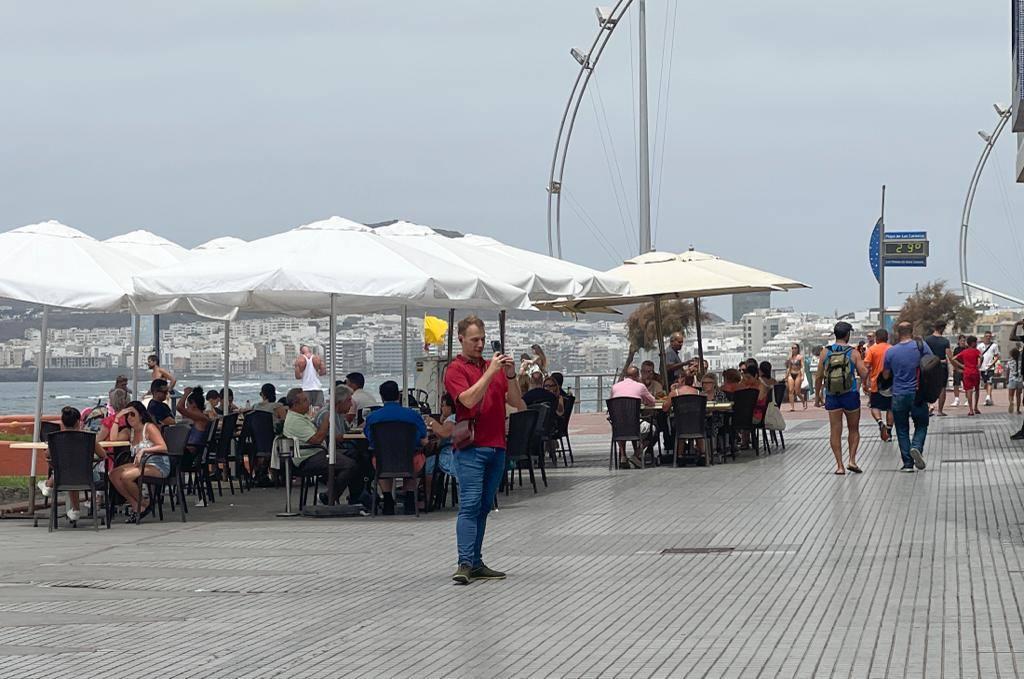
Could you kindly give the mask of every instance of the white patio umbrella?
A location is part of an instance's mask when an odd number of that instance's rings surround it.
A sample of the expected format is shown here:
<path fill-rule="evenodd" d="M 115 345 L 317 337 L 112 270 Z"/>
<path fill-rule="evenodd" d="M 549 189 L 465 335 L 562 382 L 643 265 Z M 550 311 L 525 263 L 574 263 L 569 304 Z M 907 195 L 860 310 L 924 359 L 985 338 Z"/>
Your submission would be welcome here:
<path fill-rule="evenodd" d="M 330 338 L 336 338 L 336 310 L 338 303 L 348 311 L 371 311 L 390 306 L 408 307 L 519 308 L 526 300 L 526 292 L 478 271 L 472 271 L 376 233 L 372 228 L 338 217 L 332 217 L 229 249 L 225 257 L 192 256 L 180 266 L 134 277 L 135 291 L 141 304 L 187 306 L 203 315 L 230 320 L 240 310 L 246 310 L 315 316 L 330 308 Z M 334 420 L 332 416 L 329 449 L 330 463 L 335 463 Z M 336 376 L 336 360 L 330 361 L 331 404 Z"/>
<path fill-rule="evenodd" d="M 525 308 L 532 308 L 532 302 L 597 294 L 617 295 L 628 292 L 627 283 L 596 270 L 507 245 L 488 237 L 471 235 L 450 238 L 429 227 L 404 221 L 398 221 L 392 224 L 376 228 L 377 232 L 386 236 L 412 245 L 439 258 L 453 258 L 465 266 L 484 271 L 498 279 L 529 292 L 529 300 Z"/>
<path fill-rule="evenodd" d="M 43 404 L 44 372 L 47 354 L 48 315 L 51 307 L 102 312 L 130 310 L 131 273 L 142 270 L 144 262 L 129 254 L 121 252 L 73 228 L 52 220 L 14 229 L 0 234 L 0 297 L 42 305 L 40 354 L 36 361 L 37 367 L 36 407 L 34 417 L 33 440 L 39 442 Z M 35 496 L 36 456 L 33 454 L 30 472 L 30 504 L 34 503 Z"/>
<path fill-rule="evenodd" d="M 662 377 L 667 381 L 660 307 L 660 301 L 665 298 L 692 299 L 694 303 L 699 356 L 703 362 L 699 299 L 705 297 L 751 292 L 780 291 L 811 287 L 799 281 L 725 260 L 717 256 L 691 250 L 679 254 L 655 251 L 627 260 L 621 265 L 608 271 L 608 275 L 628 281 L 631 293 L 620 296 L 594 296 L 573 300 L 563 300 L 538 304 L 538 308 L 571 312 L 595 310 L 650 301 L 655 303 L 655 321 L 662 367 Z"/>
<path fill-rule="evenodd" d="M 230 236 L 225 236 L 212 239 L 192 248 L 192 252 L 219 252 L 232 249 L 247 242 L 242 239 Z"/>
<path fill-rule="evenodd" d="M 151 268 L 165 266 L 182 260 L 188 256 L 189 251 L 178 244 L 145 230 L 137 230 L 109 238 L 102 242 L 121 253 L 149 263 Z M 138 377 L 140 334 L 140 316 L 136 312 L 133 316 L 133 346 L 132 385 L 133 394 L 138 394 Z M 154 350 L 158 357 L 160 353 L 160 333 L 159 314 L 153 314 L 154 330 Z"/>
<path fill-rule="evenodd" d="M 134 278 L 135 290 L 141 304 L 190 308 L 205 316 L 231 319 L 240 309 L 314 316 L 321 314 L 333 297 L 350 311 L 367 311 L 389 306 L 497 308 L 522 306 L 526 292 L 481 273 L 467 271 L 393 240 L 381 236 L 368 227 L 336 216 L 229 249 L 227 258 L 189 257 L 182 266 L 154 271 Z"/>

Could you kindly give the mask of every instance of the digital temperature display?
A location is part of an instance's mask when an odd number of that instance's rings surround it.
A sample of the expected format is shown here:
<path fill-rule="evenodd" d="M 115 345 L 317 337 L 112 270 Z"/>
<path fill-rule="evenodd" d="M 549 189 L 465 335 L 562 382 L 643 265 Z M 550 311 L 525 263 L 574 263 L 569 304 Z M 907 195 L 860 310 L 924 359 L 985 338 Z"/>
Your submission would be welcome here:
<path fill-rule="evenodd" d="M 884 246 L 884 253 L 886 257 L 907 258 L 924 258 L 928 257 L 929 251 L 929 241 L 925 240 L 901 240 L 899 241 L 885 241 Z"/>

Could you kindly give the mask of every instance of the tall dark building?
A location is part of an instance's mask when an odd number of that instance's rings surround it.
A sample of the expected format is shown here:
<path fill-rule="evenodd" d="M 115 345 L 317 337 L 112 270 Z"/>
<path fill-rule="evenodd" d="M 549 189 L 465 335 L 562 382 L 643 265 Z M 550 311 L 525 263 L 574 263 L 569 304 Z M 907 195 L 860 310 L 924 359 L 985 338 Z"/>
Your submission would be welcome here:
<path fill-rule="evenodd" d="M 757 292 L 753 293 L 736 294 L 732 295 L 732 321 L 734 324 L 739 323 L 744 315 L 758 309 L 771 309 L 771 292 Z"/>

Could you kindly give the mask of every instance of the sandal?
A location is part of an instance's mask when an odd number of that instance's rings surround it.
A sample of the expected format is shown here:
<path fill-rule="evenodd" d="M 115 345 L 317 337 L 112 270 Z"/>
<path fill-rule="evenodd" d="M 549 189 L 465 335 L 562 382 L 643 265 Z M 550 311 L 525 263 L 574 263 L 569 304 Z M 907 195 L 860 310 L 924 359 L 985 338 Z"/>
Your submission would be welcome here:
<path fill-rule="evenodd" d="M 846 469 L 852 472 L 857 474 L 862 473 L 862 470 L 856 465 L 848 465 L 847 464 Z"/>
<path fill-rule="evenodd" d="M 846 475 L 846 473 L 847 472 L 843 471 L 836 470 L 835 472 L 834 470 L 834 475 Z"/>

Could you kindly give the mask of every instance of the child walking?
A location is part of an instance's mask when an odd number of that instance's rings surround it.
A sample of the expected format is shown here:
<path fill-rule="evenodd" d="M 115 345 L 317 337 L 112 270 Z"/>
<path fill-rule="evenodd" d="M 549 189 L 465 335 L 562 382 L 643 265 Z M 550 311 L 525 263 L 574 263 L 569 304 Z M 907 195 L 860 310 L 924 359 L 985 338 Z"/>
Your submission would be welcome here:
<path fill-rule="evenodd" d="M 968 415 L 972 416 L 977 415 L 978 411 L 981 376 L 980 367 L 982 360 L 982 354 L 977 348 L 978 338 L 972 335 L 967 338 L 967 348 L 960 352 L 955 359 L 957 368 L 963 371 L 963 387 L 969 410 Z"/>

